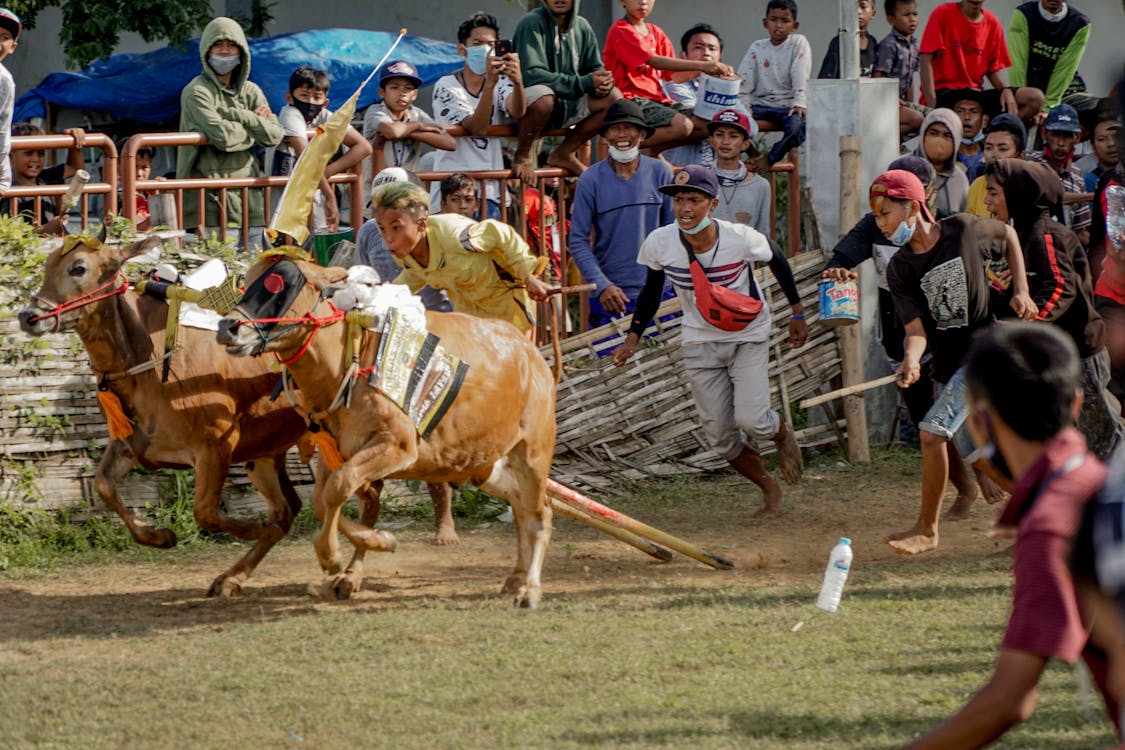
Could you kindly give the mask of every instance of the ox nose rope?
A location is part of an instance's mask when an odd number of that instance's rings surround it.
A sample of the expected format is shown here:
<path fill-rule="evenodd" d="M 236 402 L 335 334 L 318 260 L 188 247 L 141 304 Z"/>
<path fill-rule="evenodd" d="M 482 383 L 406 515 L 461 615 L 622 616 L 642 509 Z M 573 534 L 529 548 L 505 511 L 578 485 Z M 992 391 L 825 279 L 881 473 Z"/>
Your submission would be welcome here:
<path fill-rule="evenodd" d="M 34 315 L 28 318 L 28 322 L 35 323 L 47 319 L 54 319 L 54 326 L 51 332 L 57 332 L 61 325 L 61 316 L 66 313 L 84 307 L 97 301 L 124 294 L 129 289 L 129 282 L 118 270 L 108 282 L 84 294 L 58 304 L 40 295 L 33 295 L 32 300 L 48 309 L 43 315 Z M 114 287 L 120 276 L 122 282 Z"/>

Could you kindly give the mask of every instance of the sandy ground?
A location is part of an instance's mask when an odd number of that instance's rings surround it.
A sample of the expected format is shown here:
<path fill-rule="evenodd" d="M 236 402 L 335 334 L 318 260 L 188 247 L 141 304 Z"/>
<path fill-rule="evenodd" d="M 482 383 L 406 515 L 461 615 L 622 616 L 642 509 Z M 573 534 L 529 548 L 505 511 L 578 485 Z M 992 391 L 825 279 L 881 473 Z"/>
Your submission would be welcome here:
<path fill-rule="evenodd" d="M 911 570 L 951 556 L 985 557 L 1003 549 L 984 535 L 996 510 L 979 499 L 969 520 L 943 524 L 940 549 L 916 558 L 901 557 L 882 542 L 883 535 L 909 527 L 917 512 L 919 471 L 908 467 L 846 468 L 812 465 L 801 484 L 788 488 L 779 517 L 751 519 L 761 502 L 757 491 L 733 477 L 681 484 L 669 493 L 668 505 L 634 512 L 641 520 L 735 562 L 733 571 L 716 571 L 681 555 L 664 564 L 595 530 L 558 518 L 543 577 L 544 601 L 610 588 L 619 593 L 642 595 L 655 588 L 768 586 L 803 583 L 817 586 L 829 551 L 839 536 L 850 536 L 855 552 L 853 576 L 862 576 L 865 569 L 909 580 Z M 461 522 L 459 547 L 433 547 L 425 522 L 415 521 L 394 531 L 400 541 L 396 554 L 369 555 L 363 589 L 346 602 L 322 601 L 309 595 L 309 585 L 323 581 L 309 540 L 286 540 L 270 553 L 237 598 L 216 601 L 203 596 L 211 580 L 238 556 L 240 547 L 220 545 L 155 563 L 128 562 L 70 567 L 45 576 L 0 578 L 0 639 L 26 637 L 47 628 L 132 631 L 141 624 L 149 632 L 165 632 L 246 620 L 248 615 L 270 618 L 308 609 L 347 608 L 359 611 L 390 608 L 473 606 L 485 598 L 499 598 L 499 587 L 515 559 L 514 527 L 497 522 Z"/>

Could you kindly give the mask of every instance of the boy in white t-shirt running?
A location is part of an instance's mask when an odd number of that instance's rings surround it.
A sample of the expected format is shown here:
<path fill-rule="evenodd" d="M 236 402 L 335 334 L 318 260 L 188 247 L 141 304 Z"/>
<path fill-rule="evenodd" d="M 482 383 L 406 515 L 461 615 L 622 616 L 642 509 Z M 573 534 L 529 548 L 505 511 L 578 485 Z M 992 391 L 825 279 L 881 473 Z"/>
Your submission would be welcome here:
<path fill-rule="evenodd" d="M 767 471 L 752 441 L 770 438 L 777 447 L 781 472 L 787 482 L 799 481 L 804 466 L 794 433 L 771 408 L 768 375 L 769 337 L 772 327 L 769 306 L 764 302 L 756 318 L 737 330 L 720 328 L 699 310 L 690 265 L 698 261 L 712 287 L 721 287 L 761 301 L 762 296 L 753 275 L 753 262 L 768 262 L 792 309 L 789 325 L 790 347 L 799 348 L 807 338 L 804 311 L 790 266 L 779 248 L 751 227 L 710 218 L 718 202 L 718 183 L 712 169 L 690 164 L 678 173 L 673 184 L 659 188 L 672 197 L 675 223 L 653 230 L 642 243 L 637 262 L 648 268 L 645 285 L 639 296 L 626 341 L 612 353 L 613 364 L 621 366 L 634 354 L 639 338 L 656 313 L 666 276 L 671 282 L 683 309 L 682 338 L 683 362 L 706 435 L 713 448 L 737 471 L 762 489 L 765 505 L 758 515 L 775 515 L 783 492 Z"/>
<path fill-rule="evenodd" d="M 294 166 L 308 144 L 307 131 L 323 125 L 333 113 L 327 109 L 330 81 L 326 71 L 302 65 L 291 74 L 286 99 L 287 103 L 279 112 L 278 119 L 284 130 L 283 139 L 274 152 L 271 176 L 289 176 Z M 319 192 L 314 199 L 314 229 L 335 229 L 339 222 L 339 211 L 334 188 L 328 182 L 328 178 L 357 166 L 371 154 L 371 146 L 354 127 L 349 126 L 345 134 L 343 144 L 348 151 L 328 164 L 321 179 Z M 271 210 L 276 210 L 282 190 L 271 190 Z"/>
<path fill-rule="evenodd" d="M 468 132 L 468 136 L 458 137 L 455 151 L 437 151 L 434 169 L 441 172 L 466 172 L 500 170 L 504 167 L 500 138 L 485 137 L 485 133 L 490 126 L 518 119 L 524 115 L 526 107 L 518 54 L 511 52 L 499 57 L 493 53 L 499 34 L 499 23 L 493 15 L 478 11 L 459 26 L 457 52 L 466 59 L 462 69 L 438 80 L 434 87 L 432 107 L 435 120 L 442 126 L 460 125 Z M 498 181 L 487 181 L 486 186 L 486 218 L 501 219 L 500 190 Z M 440 208 L 439 186 L 435 182 L 431 187 L 431 210 L 436 213 Z"/>

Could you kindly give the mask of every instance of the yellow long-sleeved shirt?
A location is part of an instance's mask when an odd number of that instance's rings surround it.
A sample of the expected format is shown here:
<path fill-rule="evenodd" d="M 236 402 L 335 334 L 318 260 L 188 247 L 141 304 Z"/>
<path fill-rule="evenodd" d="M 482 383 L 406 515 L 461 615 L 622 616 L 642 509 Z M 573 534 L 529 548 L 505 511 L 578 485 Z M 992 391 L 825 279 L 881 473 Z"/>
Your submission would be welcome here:
<path fill-rule="evenodd" d="M 412 255 L 398 261 L 404 268 L 393 283 L 407 285 L 415 293 L 426 285 L 446 292 L 456 312 L 509 321 L 522 331 L 529 331 L 535 324 L 535 307 L 525 288 L 526 279 L 542 270 L 542 260 L 531 255 L 529 246 L 513 227 L 494 220 L 477 221 L 455 214 L 439 214 L 428 217 L 426 233 L 429 246 L 428 264 L 424 268 Z"/>

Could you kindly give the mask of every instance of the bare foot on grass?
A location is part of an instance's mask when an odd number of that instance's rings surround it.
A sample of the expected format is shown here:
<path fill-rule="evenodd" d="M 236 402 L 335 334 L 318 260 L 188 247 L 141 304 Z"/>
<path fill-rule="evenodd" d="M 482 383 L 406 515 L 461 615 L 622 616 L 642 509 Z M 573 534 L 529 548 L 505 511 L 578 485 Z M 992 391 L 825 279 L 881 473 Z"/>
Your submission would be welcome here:
<path fill-rule="evenodd" d="M 971 507 L 977 496 L 977 488 L 975 484 L 971 484 L 971 491 L 965 491 L 959 490 L 956 498 L 953 504 L 945 516 L 945 520 L 954 521 L 958 521 L 968 519 L 971 513 Z"/>
<path fill-rule="evenodd" d="M 935 549 L 938 545 L 938 535 L 936 530 L 922 529 L 916 527 L 910 530 L 889 535 L 884 539 L 885 543 L 892 547 L 895 551 L 905 555 L 914 555 Z"/>
<path fill-rule="evenodd" d="M 789 483 L 794 483 L 800 480 L 803 473 L 803 457 L 792 428 L 786 427 L 784 435 L 779 439 L 774 441 L 778 452 L 779 466 L 783 479 Z"/>
<path fill-rule="evenodd" d="M 566 155 L 560 155 L 555 151 L 548 156 L 547 163 L 548 166 L 562 169 L 575 176 L 579 176 L 585 171 L 586 167 L 573 153 Z"/>
<path fill-rule="evenodd" d="M 782 490 L 775 480 L 769 479 L 768 485 L 763 488 L 763 507 L 752 515 L 753 518 L 765 518 L 774 517 L 778 515 L 779 508 L 782 497 Z"/>
<path fill-rule="evenodd" d="M 431 543 L 436 546 L 457 546 L 461 543 L 455 529 L 454 525 L 451 520 L 449 523 L 442 523 L 438 525 Z"/>
<path fill-rule="evenodd" d="M 999 486 L 986 475 L 974 468 L 974 472 L 980 487 L 981 493 L 989 504 L 995 504 L 1005 502 L 1009 499 L 1009 494 Z"/>

